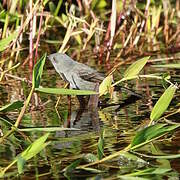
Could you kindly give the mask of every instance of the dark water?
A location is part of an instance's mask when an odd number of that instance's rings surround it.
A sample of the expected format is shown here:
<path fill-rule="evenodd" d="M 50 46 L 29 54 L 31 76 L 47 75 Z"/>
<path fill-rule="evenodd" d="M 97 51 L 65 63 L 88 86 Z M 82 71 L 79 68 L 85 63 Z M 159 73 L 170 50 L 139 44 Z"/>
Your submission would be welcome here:
<path fill-rule="evenodd" d="M 24 174 L 20 176 L 23 179 L 34 179 L 38 177 L 41 179 L 61 179 L 65 178 L 63 174 L 63 169 L 74 161 L 86 154 L 92 153 L 97 156 L 97 144 L 102 130 L 104 130 L 104 156 L 112 154 L 128 146 L 138 130 L 142 129 L 148 125 L 150 113 L 153 106 L 164 90 L 160 81 L 152 79 L 150 80 L 141 79 L 132 81 L 126 85 L 143 96 L 141 99 L 133 99 L 130 94 L 123 92 L 115 92 L 111 100 L 103 98 L 101 102 L 106 103 L 107 107 L 103 106 L 93 111 L 79 109 L 79 105 L 76 97 L 72 97 L 72 107 L 69 111 L 67 96 L 61 97 L 60 103 L 56 112 L 55 107 L 57 96 L 48 94 L 38 93 L 38 98 L 34 96 L 31 105 L 27 111 L 20 125 L 21 128 L 30 127 L 56 127 L 74 128 L 77 130 L 72 130 L 51 132 L 49 138 L 51 142 L 43 151 L 34 158 L 27 162 Z M 98 179 L 106 178 L 109 179 L 116 179 L 119 175 L 132 172 L 136 169 L 142 169 L 151 166 L 158 166 L 158 160 L 144 158 L 144 162 L 131 161 L 122 156 L 114 159 L 112 162 L 105 165 L 99 165 L 99 169 L 106 171 L 100 174 L 94 174 L 81 171 L 76 171 L 68 176 L 72 179 L 83 179 L 92 177 Z M 18 154 L 24 150 L 28 145 L 21 133 L 16 133 L 7 138 L 4 143 L 0 145 L 0 168 L 8 166 Z M 15 81 L 9 78 L 5 84 L 0 84 L 1 92 L 0 104 L 2 105 L 15 100 L 24 100 L 27 96 L 29 91 L 26 83 Z M 180 153 L 180 134 L 177 130 L 175 134 L 165 141 L 160 140 L 143 147 L 140 152 L 151 153 L 153 148 L 161 152 L 171 154 L 176 154 Z M 63 82 L 50 64 L 47 61 L 46 64 L 41 85 L 44 87 L 54 87 L 63 86 Z M 171 177 L 177 178 L 180 171 L 180 159 L 173 160 L 164 160 L 164 164 L 168 165 L 172 167 Z M 33 141 L 42 136 L 44 132 L 31 131 L 31 132 L 23 133 Z M 18 116 L 19 112 L 14 112 L 1 116 L 13 124 Z M 173 108 L 179 108 L 179 89 L 170 106 L 169 112 L 173 111 Z M 8 172 L 7 176 L 15 178 L 17 173 L 17 167 L 15 163 Z M 11 127 L 5 122 L 0 120 L 0 125 L 3 134 Z M 180 72 L 173 70 L 172 80 L 179 82 Z M 167 118 L 173 122 L 178 122 L 179 118 L 179 114 Z M 147 66 L 146 73 L 147 74 L 155 70 Z M 120 73 L 115 73 L 115 81 L 120 78 Z M 166 70 L 160 69 L 158 73 L 166 72 Z M 115 106 L 108 106 L 113 103 L 118 104 Z M 154 179 L 162 177 L 153 175 Z M 35 100 L 40 104 L 35 106 Z M 95 62 L 90 65 L 95 64 Z"/>

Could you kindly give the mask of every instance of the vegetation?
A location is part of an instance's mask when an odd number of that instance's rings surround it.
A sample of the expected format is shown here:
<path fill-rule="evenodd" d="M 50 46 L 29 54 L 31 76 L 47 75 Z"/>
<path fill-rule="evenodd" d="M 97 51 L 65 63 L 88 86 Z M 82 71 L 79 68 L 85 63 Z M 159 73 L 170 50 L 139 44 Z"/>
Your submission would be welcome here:
<path fill-rule="evenodd" d="M 0 177 L 9 178 L 18 176 L 26 178 L 30 173 L 35 178 L 48 177 L 59 178 L 63 176 L 70 180 L 73 176 L 82 177 L 96 177 L 98 173 L 103 177 L 126 179 L 136 177 L 143 179 L 178 178 L 180 172 L 177 163 L 180 158 L 178 141 L 180 125 L 178 121 L 178 116 L 180 112 L 179 101 L 179 51 L 180 47 L 179 26 L 179 17 L 180 5 L 179 1 L 128 1 L 112 0 L 112 2 L 104 0 L 81 1 L 45 0 L 12 0 L 0 2 L 0 87 L 1 91 L 0 108 L 0 159 Z M 105 108 L 89 110 L 85 113 L 84 123 L 91 119 L 91 125 L 99 130 L 88 130 L 90 125 L 86 124 L 86 129 L 68 126 L 71 115 L 67 110 L 67 101 L 62 101 L 56 112 L 54 107 L 55 103 L 55 94 L 68 95 L 82 95 L 97 94 L 92 91 L 73 90 L 61 88 L 57 88 L 56 80 L 50 70 L 49 64 L 46 60 L 47 55 L 54 52 L 65 52 L 79 61 L 99 65 L 98 68 L 106 71 L 106 77 L 99 87 L 99 93 L 102 99 L 109 99 L 108 103 L 113 106 Z M 118 100 L 117 109 L 112 102 L 118 97 L 114 97 L 113 88 L 119 85 L 135 89 L 141 94 L 145 94 L 143 98 L 126 107 L 121 108 L 121 100 Z M 103 124 L 96 126 L 99 118 Z M 122 93 L 122 97 L 128 97 Z M 75 101 L 74 107 L 78 106 Z"/>

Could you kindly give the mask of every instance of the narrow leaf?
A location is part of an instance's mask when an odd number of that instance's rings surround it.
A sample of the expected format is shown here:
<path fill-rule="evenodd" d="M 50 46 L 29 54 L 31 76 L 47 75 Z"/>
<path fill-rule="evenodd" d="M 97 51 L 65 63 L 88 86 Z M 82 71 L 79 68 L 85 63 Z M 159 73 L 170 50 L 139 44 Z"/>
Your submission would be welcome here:
<path fill-rule="evenodd" d="M 152 65 L 152 67 L 163 68 L 171 68 L 180 69 L 180 63 L 176 63 L 178 64 L 163 64 L 159 65 L 161 64 L 157 65 Z"/>
<path fill-rule="evenodd" d="M 31 127 L 33 128 L 28 128 L 18 129 L 18 131 L 24 132 L 39 131 L 48 132 L 63 131 L 79 131 L 80 129 L 73 128 L 69 128 L 57 127 L 45 127 L 47 128 L 43 127 Z"/>
<path fill-rule="evenodd" d="M 0 108 L 0 112 L 6 112 L 13 111 L 13 110 L 21 108 L 23 106 L 23 102 L 21 101 L 15 101 L 15 102 L 8 104 Z"/>
<path fill-rule="evenodd" d="M 94 91 L 80 90 L 69 89 L 59 88 L 37 88 L 34 90 L 41 92 L 53 94 L 69 95 L 87 95 L 96 94 L 98 93 Z"/>
<path fill-rule="evenodd" d="M 166 110 L 168 107 L 172 99 L 177 88 L 176 86 L 172 85 L 170 85 L 165 91 L 159 99 L 153 108 L 150 116 L 151 121 L 158 120 Z"/>
<path fill-rule="evenodd" d="M 129 66 L 127 70 L 126 70 L 124 74 L 124 78 L 127 78 L 138 75 L 139 73 L 145 65 L 150 57 L 149 55 L 149 57 L 145 57 L 135 62 L 131 65 Z"/>
<path fill-rule="evenodd" d="M 102 129 L 101 134 L 99 138 L 98 145 L 98 153 L 97 151 L 98 158 L 100 161 L 103 157 L 104 153 L 104 129 L 103 131 Z"/>
<path fill-rule="evenodd" d="M 40 84 L 41 77 L 43 72 L 43 68 L 45 63 L 46 58 L 46 54 L 45 53 L 35 65 L 33 70 L 33 74 L 32 83 L 34 88 L 38 88 Z"/>

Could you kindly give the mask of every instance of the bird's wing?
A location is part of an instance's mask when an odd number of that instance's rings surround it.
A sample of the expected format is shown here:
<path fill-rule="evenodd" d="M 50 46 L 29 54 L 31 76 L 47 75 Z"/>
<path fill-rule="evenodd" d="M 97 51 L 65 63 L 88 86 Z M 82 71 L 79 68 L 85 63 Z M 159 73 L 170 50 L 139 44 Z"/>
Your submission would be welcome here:
<path fill-rule="evenodd" d="M 84 80 L 92 82 L 97 82 L 99 83 L 103 81 L 104 77 L 104 75 L 89 67 L 85 65 L 83 66 L 80 67 L 82 68 L 79 68 L 77 72 L 79 76 L 80 77 Z"/>

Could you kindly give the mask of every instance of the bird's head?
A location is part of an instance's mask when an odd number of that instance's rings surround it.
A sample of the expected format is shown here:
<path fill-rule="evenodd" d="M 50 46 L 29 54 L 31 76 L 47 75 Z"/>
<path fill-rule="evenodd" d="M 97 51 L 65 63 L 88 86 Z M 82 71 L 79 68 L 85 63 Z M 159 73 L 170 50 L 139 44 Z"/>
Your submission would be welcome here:
<path fill-rule="evenodd" d="M 53 53 L 55 54 L 50 54 L 48 57 L 48 58 L 52 63 L 54 67 L 58 73 L 63 73 L 68 71 L 69 69 L 70 71 L 73 66 L 74 61 L 68 56 L 66 54 L 60 53 Z"/>

